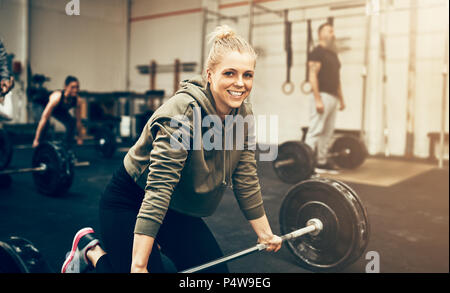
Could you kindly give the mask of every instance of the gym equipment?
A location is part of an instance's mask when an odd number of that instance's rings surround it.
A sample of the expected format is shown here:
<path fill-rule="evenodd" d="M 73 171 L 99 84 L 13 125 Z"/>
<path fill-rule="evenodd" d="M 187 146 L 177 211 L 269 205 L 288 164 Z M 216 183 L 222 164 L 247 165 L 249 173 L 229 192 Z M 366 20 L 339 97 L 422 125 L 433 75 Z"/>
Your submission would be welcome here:
<path fill-rule="evenodd" d="M 35 150 L 33 154 L 31 168 L 13 169 L 0 171 L 0 185 L 3 185 L 3 180 L 9 180 L 7 175 L 25 173 L 32 173 L 34 182 L 38 191 L 43 194 L 53 196 L 60 196 L 67 192 L 70 187 L 71 187 L 74 175 L 74 167 L 80 167 L 89 166 L 90 162 L 75 162 L 73 153 L 65 151 L 62 145 L 56 143 L 44 142 L 39 145 Z"/>
<path fill-rule="evenodd" d="M 305 79 L 302 83 L 301 85 L 301 89 L 302 93 L 306 94 L 310 94 L 312 92 L 312 88 L 310 83 L 309 80 L 309 68 L 310 54 L 314 48 L 314 43 L 312 31 L 312 20 L 308 18 L 307 23 L 307 33 L 306 52 L 306 56 L 305 75 Z"/>
<path fill-rule="evenodd" d="M 359 138 L 351 136 L 341 136 L 336 139 L 332 145 L 329 152 L 328 157 L 332 158 L 333 162 L 335 162 L 338 167 L 345 169 L 355 169 L 361 166 L 364 162 L 368 155 L 368 152 L 364 143 Z"/>
<path fill-rule="evenodd" d="M 44 258 L 37 248 L 29 241 L 23 238 L 14 236 L 0 242 L 0 273 L 51 273 L 52 271 Z"/>
<path fill-rule="evenodd" d="M 283 201 L 280 211 L 280 220 L 281 238 L 283 242 L 287 242 L 288 247 L 298 264 L 305 269 L 317 272 L 332 271 L 338 271 L 350 265 L 360 258 L 368 245 L 370 228 L 367 213 L 356 193 L 348 186 L 336 180 L 324 179 L 303 181 L 291 188 Z M 266 249 L 268 245 L 258 244 L 252 247 L 187 270 L 181 271 L 181 273 L 194 273 Z"/>
<path fill-rule="evenodd" d="M 100 127 L 95 133 L 91 139 L 84 140 L 82 145 L 79 147 L 88 146 L 93 146 L 98 152 L 102 154 L 103 157 L 108 159 L 113 157 L 117 149 L 116 135 L 114 134 L 113 130 L 107 127 Z"/>
<path fill-rule="evenodd" d="M 285 10 L 284 14 L 285 20 L 285 43 L 286 59 L 287 57 L 286 64 L 286 80 L 283 85 L 282 89 L 285 94 L 291 94 L 294 90 L 294 85 L 291 81 L 291 70 L 293 63 L 292 56 L 293 58 L 292 41 L 292 22 L 288 21 L 288 10 Z"/>
<path fill-rule="evenodd" d="M 313 150 L 306 144 L 299 141 L 289 141 L 280 145 L 278 149 L 278 156 L 273 162 L 273 168 L 278 177 L 284 182 L 292 184 L 305 180 L 311 177 L 314 171 L 316 162 L 315 162 Z"/>
<path fill-rule="evenodd" d="M 323 229 L 318 233 L 311 233 L 305 237 L 289 241 L 287 246 L 296 257 L 298 264 L 303 268 L 314 271 L 337 271 L 355 262 L 362 254 L 368 245 L 370 229 L 367 213 L 356 193 L 344 183 L 334 180 L 324 178 L 305 181 L 296 185 L 289 190 L 282 204 L 280 212 L 280 223 L 281 233 L 288 233 L 307 223 L 312 218 L 318 219 L 323 225 Z"/>
<path fill-rule="evenodd" d="M 342 270 L 358 260 L 364 252 L 368 245 L 370 230 L 367 212 L 358 196 L 350 187 L 339 181 L 328 179 L 315 179 L 305 181 L 294 186 L 287 193 L 284 199 L 279 213 L 281 236 L 283 242 L 287 242 L 288 249 L 292 252 L 294 260 L 303 268 L 317 272 Z M 0 272 L 23 273 L 48 273 L 52 271 L 43 257 L 32 243 L 19 237 L 11 237 L 5 241 L 0 242 Z M 193 268 L 182 271 L 180 273 L 193 273 L 266 249 L 268 245 L 262 244 L 257 244 L 249 248 Z"/>
<path fill-rule="evenodd" d="M 302 142 L 298 141 L 289 141 L 279 146 L 277 159 L 273 161 L 273 166 L 276 174 L 282 181 L 287 183 L 292 184 L 309 179 L 312 175 L 316 166 L 315 154 L 309 146 Z M 336 165 L 343 169 L 355 169 L 361 166 L 364 162 L 368 155 L 367 149 L 364 144 L 359 138 L 352 136 L 341 136 L 336 138 L 329 151 L 327 157 L 331 159 Z"/>

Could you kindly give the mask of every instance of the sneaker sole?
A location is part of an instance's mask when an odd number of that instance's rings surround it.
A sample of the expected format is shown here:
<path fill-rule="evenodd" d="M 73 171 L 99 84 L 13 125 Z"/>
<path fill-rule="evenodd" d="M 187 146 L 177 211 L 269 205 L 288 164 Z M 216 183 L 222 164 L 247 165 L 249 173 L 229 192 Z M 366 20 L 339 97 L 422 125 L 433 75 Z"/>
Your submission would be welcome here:
<path fill-rule="evenodd" d="M 78 231 L 73 240 L 72 248 L 70 254 L 66 259 L 62 266 L 61 273 L 65 273 L 67 269 L 68 264 L 72 261 L 74 256 L 80 239 L 84 236 L 91 233 L 94 233 L 94 230 L 91 228 L 84 228 L 79 231 Z"/>

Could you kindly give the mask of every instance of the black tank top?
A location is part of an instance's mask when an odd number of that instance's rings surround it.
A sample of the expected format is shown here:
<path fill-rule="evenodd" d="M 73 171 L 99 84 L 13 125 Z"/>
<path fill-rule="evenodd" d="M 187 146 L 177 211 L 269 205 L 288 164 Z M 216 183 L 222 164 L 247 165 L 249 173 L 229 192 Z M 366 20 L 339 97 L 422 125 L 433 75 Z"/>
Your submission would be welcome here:
<path fill-rule="evenodd" d="M 77 103 L 77 98 L 75 97 L 66 97 L 64 94 L 64 90 L 61 90 L 61 97 L 60 101 L 53 111 L 60 112 L 66 112 L 70 110 L 72 108 L 76 107 Z"/>

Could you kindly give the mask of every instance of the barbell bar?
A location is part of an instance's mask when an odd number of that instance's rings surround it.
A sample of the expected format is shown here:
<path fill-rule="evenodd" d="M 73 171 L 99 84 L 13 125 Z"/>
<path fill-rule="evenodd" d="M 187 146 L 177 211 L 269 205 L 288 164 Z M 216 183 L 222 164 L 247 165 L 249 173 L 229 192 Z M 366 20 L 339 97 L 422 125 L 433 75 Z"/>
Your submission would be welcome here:
<path fill-rule="evenodd" d="M 193 268 L 181 271 L 180 273 L 193 273 L 201 271 L 218 265 L 223 263 L 243 257 L 251 254 L 265 250 L 268 246 L 262 243 L 259 243 L 254 246 L 249 248 L 218 259 Z M 318 235 L 323 228 L 323 223 L 318 219 L 311 219 L 307 222 L 306 227 L 302 228 L 284 235 L 280 237 L 283 241 L 291 240 L 302 236 L 306 234 Z"/>
<path fill-rule="evenodd" d="M 11 178 L 8 176 L 12 174 L 28 173 L 32 173 L 34 182 L 38 191 L 43 194 L 54 196 L 59 196 L 65 193 L 70 187 L 73 180 L 75 167 L 85 167 L 90 166 L 90 162 L 80 162 L 74 161 L 73 154 L 65 150 L 63 146 L 57 143 L 43 142 L 34 151 L 30 168 L 11 169 L 7 169 L 0 171 L 0 181 L 2 188 L 7 188 L 11 183 Z"/>
<path fill-rule="evenodd" d="M 274 163 L 274 167 L 278 168 L 293 165 L 291 164 L 295 164 L 295 160 L 291 158 L 289 159 L 281 160 Z M 339 152 L 331 153 L 327 154 L 326 158 L 334 158 L 348 155 L 352 152 L 351 151 L 350 149 L 346 149 Z"/>
<path fill-rule="evenodd" d="M 24 168 L 16 169 L 9 169 L 0 171 L 0 175 L 5 175 L 18 174 L 25 173 L 40 172 L 44 172 L 48 170 L 48 166 L 46 164 L 42 163 L 39 167 Z M 91 166 L 89 161 L 84 161 L 82 162 L 75 162 L 73 163 L 73 167 L 87 167 Z"/>

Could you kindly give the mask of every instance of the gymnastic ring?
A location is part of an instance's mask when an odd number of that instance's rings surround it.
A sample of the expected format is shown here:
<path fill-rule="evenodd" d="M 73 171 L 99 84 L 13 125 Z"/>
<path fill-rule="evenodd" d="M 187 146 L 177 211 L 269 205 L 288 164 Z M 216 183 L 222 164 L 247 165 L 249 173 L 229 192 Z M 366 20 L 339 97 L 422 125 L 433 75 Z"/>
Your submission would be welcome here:
<path fill-rule="evenodd" d="M 310 94 L 312 91 L 312 87 L 310 82 L 308 81 L 303 81 L 301 85 L 301 89 L 302 93 L 306 94 Z"/>
<path fill-rule="evenodd" d="M 284 93 L 289 95 L 290 93 L 291 95 L 295 88 L 295 87 L 293 83 L 289 81 L 287 81 L 283 84 L 282 89 Z"/>

